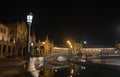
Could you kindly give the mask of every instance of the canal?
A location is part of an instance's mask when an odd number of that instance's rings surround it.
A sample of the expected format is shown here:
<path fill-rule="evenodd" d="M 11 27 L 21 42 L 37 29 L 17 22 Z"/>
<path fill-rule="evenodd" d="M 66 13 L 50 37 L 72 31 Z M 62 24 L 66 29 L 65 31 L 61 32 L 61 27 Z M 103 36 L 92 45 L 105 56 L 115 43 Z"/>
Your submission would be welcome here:
<path fill-rule="evenodd" d="M 59 66 L 58 62 L 57 65 L 54 64 L 50 66 L 50 64 L 45 64 L 38 66 L 40 65 L 36 65 L 34 66 L 38 68 L 33 69 L 35 68 L 33 67 L 32 66 L 28 68 L 29 67 L 25 67 L 24 65 L 24 67 L 20 72 L 19 74 L 15 76 L 10 76 L 13 77 L 120 77 L 120 70 L 118 69 L 102 68 L 98 66 L 99 67 L 94 67 L 81 65 L 69 62 L 68 63 L 67 67 L 65 63 L 65 65 L 63 64 L 62 66 Z M 30 69 L 31 70 L 27 70 L 25 69 L 29 69 L 30 68 Z M 61 63 L 59 64 L 61 65 Z"/>
<path fill-rule="evenodd" d="M 109 66 L 111 68 L 108 68 L 108 66 L 105 66 L 104 67 L 100 65 L 100 66 L 96 64 L 90 64 L 88 65 L 83 63 L 82 65 L 78 62 L 79 63 L 72 61 L 73 62 L 64 59 L 60 59 L 62 58 L 60 55 L 56 61 L 56 57 L 50 58 L 46 60 L 42 60 L 44 59 L 40 57 L 41 58 L 32 58 L 28 63 L 27 61 L 24 65 L 20 66 L 16 66 L 15 68 L 13 66 L 7 67 L 10 69 L 14 68 L 12 69 L 14 70 L 16 68 L 16 71 L 10 71 L 9 72 L 10 75 L 7 75 L 8 73 L 4 74 L 4 76 L 0 75 L 0 77 L 120 77 L 120 66 L 116 67 Z M 112 60 L 112 65 L 113 63 L 113 62 L 119 64 L 119 59 L 114 60 L 112 59 L 108 60 L 106 59 L 107 64 L 110 60 L 110 65 Z M 7 65 L 11 64 L 13 62 L 9 61 L 11 62 L 7 62 L 8 64 Z M 2 65 L 0 69 L 2 69 L 2 66 L 6 66 L 6 64 L 3 63 L 5 65 Z M 95 59 L 94 61 L 96 61 Z M 7 70 L 6 71 L 7 73 Z"/>

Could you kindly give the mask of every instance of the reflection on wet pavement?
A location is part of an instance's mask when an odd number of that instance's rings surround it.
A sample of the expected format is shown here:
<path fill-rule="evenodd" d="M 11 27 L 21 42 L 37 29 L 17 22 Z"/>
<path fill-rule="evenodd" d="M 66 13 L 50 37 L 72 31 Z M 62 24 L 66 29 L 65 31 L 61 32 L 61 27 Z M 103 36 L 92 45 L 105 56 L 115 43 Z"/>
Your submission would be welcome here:
<path fill-rule="evenodd" d="M 75 77 L 75 74 L 79 75 L 80 74 L 76 71 L 83 70 L 87 69 L 83 66 L 80 66 L 79 64 L 79 66 L 75 64 L 71 63 L 67 61 L 67 64 L 70 64 L 66 66 L 68 67 L 64 67 L 67 65 L 61 65 L 63 66 L 59 65 L 52 64 L 54 65 L 51 64 L 53 63 L 46 64 L 43 60 L 42 62 L 42 58 L 39 64 L 36 64 L 36 63 L 35 59 L 33 59 L 29 62 L 31 63 L 26 63 L 24 70 L 25 71 L 22 71 L 21 77 L 29 77 L 27 76 L 32 77 L 58 77 L 62 76 L 63 77 Z M 38 66 L 41 65 L 43 66 Z M 58 64 L 57 62 L 56 64 Z"/>

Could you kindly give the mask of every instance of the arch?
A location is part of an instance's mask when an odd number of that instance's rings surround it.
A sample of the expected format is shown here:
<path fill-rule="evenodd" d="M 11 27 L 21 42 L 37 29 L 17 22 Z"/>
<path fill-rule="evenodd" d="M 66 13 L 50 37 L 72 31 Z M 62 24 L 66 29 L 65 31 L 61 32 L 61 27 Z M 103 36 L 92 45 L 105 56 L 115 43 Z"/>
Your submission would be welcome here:
<path fill-rule="evenodd" d="M 67 54 L 59 52 L 53 52 L 55 53 L 48 54 L 44 56 L 44 66 L 46 66 L 54 68 L 63 68 L 71 66 L 70 65 L 69 61 L 71 58 L 71 56 Z M 61 59 L 62 56 L 62 61 Z M 50 60 L 55 60 L 53 61 Z"/>
<path fill-rule="evenodd" d="M 0 54 L 1 52 L 1 44 L 0 46 Z"/>
<path fill-rule="evenodd" d="M 34 48 L 34 56 L 39 56 L 39 48 L 40 47 L 36 46 Z"/>
<path fill-rule="evenodd" d="M 15 38 L 15 36 L 10 36 L 10 37 L 9 41 L 12 42 L 14 42 Z"/>
<path fill-rule="evenodd" d="M 12 47 L 8 46 L 8 55 L 6 56 L 10 56 L 11 52 L 10 54 L 11 48 Z"/>
<path fill-rule="evenodd" d="M 25 58 L 25 56 L 27 52 L 27 47 L 24 47 L 23 50 L 23 55 Z"/>
<path fill-rule="evenodd" d="M 12 49 L 12 56 L 15 56 L 15 46 L 13 46 Z"/>
<path fill-rule="evenodd" d="M 46 47 L 42 46 L 40 48 L 40 56 L 44 56 L 45 48 Z"/>
<path fill-rule="evenodd" d="M 3 53 L 4 57 L 6 53 L 6 47 L 7 49 L 6 45 L 3 45 Z"/>
<path fill-rule="evenodd" d="M 22 56 L 22 47 L 19 47 L 18 50 L 18 56 Z"/>

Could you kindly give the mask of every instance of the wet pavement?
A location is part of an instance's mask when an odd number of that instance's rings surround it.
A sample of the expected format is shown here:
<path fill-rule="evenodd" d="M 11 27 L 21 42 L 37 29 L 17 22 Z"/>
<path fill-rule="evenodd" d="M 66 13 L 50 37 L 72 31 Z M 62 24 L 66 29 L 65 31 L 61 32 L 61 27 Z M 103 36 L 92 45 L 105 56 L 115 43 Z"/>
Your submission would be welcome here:
<path fill-rule="evenodd" d="M 22 58 L 10 58 L 8 59 L 0 59 L 0 77 L 13 77 L 14 75 L 18 75 L 19 74 L 22 69 L 23 71 L 23 67 L 25 66 L 23 66 L 25 62 L 26 61 Z"/>

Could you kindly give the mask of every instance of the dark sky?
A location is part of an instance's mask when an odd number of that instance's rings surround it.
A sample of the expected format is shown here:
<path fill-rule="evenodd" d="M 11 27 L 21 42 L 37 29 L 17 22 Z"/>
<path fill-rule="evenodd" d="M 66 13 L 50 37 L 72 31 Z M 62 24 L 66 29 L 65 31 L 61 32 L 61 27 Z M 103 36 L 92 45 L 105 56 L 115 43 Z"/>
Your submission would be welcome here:
<path fill-rule="evenodd" d="M 86 40 L 87 41 L 89 45 L 110 45 L 114 43 L 116 39 L 117 40 L 120 40 L 120 7 L 118 3 L 112 2 L 88 2 L 70 3 L 49 3 L 31 2 L 33 1 L 27 2 L 16 2 L 12 3 L 12 2 L 6 5 L 3 2 L 3 5 L 0 5 L 0 10 L 1 8 L 0 15 L 0 22 L 6 23 L 10 23 L 18 21 L 26 21 L 26 16 L 30 11 L 32 12 L 34 16 L 32 26 L 32 30 L 35 31 L 37 39 L 43 40 L 48 33 L 49 38 L 53 40 L 56 43 L 64 44 L 66 40 L 70 39 L 75 41 L 78 42 Z"/>

